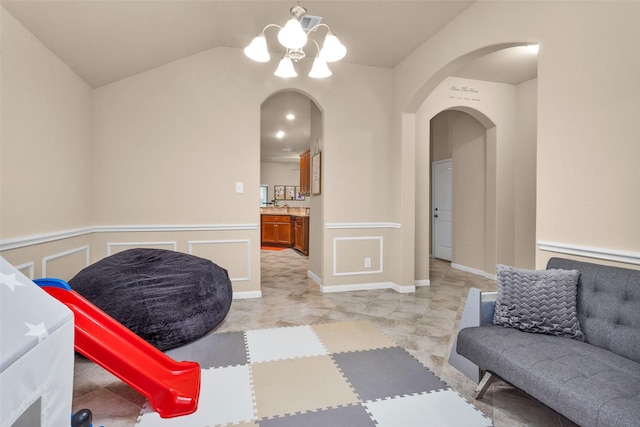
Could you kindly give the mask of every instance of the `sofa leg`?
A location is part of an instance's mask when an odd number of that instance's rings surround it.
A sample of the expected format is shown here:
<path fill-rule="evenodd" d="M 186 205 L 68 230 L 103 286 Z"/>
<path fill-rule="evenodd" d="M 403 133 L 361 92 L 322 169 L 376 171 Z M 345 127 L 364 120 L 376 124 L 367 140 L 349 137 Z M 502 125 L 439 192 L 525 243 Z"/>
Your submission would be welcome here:
<path fill-rule="evenodd" d="M 471 396 L 475 399 L 481 399 L 484 395 L 487 390 L 496 377 L 493 373 L 487 371 L 482 378 L 480 382 L 477 386 L 473 395 Z"/>

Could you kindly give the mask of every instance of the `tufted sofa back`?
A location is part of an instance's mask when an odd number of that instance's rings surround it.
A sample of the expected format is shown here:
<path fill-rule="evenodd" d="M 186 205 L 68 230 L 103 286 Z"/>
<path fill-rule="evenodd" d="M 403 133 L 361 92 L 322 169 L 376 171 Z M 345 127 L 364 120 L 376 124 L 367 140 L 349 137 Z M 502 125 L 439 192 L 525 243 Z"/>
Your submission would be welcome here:
<path fill-rule="evenodd" d="M 547 269 L 574 269 L 580 271 L 580 276 L 577 293 L 577 308 L 580 327 L 585 335 L 585 341 L 589 343 L 640 363 L 640 270 L 635 270 L 589 263 L 560 258 L 552 258 L 548 261 Z"/>

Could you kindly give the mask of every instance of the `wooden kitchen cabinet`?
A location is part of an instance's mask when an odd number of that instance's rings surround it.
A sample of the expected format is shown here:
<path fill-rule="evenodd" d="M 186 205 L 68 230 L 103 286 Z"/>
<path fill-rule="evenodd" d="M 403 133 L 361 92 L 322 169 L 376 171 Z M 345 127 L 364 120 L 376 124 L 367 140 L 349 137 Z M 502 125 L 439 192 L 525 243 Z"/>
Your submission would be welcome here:
<path fill-rule="evenodd" d="M 311 188 L 310 165 L 310 150 L 308 150 L 300 156 L 300 194 L 307 196 L 311 195 L 310 194 Z"/>
<path fill-rule="evenodd" d="M 299 251 L 305 255 L 308 255 L 309 251 L 309 217 L 295 216 L 295 230 L 294 249 Z"/>
<path fill-rule="evenodd" d="M 261 226 L 261 238 L 262 244 L 270 244 L 291 246 L 293 242 L 293 235 L 292 237 L 293 230 L 290 215 L 262 215 Z"/>

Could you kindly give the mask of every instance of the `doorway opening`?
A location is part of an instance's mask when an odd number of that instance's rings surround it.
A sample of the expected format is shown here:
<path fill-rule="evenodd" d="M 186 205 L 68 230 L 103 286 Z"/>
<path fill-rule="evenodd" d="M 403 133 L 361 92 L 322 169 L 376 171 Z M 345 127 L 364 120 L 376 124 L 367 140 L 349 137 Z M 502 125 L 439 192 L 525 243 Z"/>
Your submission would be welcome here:
<path fill-rule="evenodd" d="M 317 203 L 312 203 L 310 191 L 305 191 L 305 186 L 303 173 L 311 173 L 301 160 L 303 156 L 313 150 L 322 139 L 322 112 L 310 97 L 298 90 L 283 90 L 270 95 L 261 105 L 260 138 L 261 161 L 260 168 L 260 176 L 261 192 L 267 195 L 261 201 L 261 246 L 267 247 L 283 248 L 288 251 L 293 251 L 302 256 L 311 257 L 315 249 L 313 243 L 315 233 L 312 232 Z M 261 257 L 264 262 L 277 262 L 278 256 Z"/>
<path fill-rule="evenodd" d="M 430 156 L 432 160 L 431 180 L 431 240 L 432 256 L 481 271 L 485 266 L 495 260 L 486 249 L 495 246 L 492 235 L 486 232 L 494 220 L 488 210 L 495 191 L 490 188 L 493 161 L 487 150 L 487 130 L 483 124 L 469 114 L 453 109 L 441 112 L 432 118 L 430 122 L 431 141 Z"/>

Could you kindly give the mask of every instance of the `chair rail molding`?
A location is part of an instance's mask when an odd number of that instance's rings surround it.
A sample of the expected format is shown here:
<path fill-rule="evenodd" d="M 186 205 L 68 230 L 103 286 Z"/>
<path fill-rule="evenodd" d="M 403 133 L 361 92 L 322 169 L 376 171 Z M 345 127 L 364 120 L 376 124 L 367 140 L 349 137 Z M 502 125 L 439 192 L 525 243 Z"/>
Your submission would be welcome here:
<path fill-rule="evenodd" d="M 385 228 L 400 229 L 402 224 L 390 222 L 354 222 L 352 223 L 327 223 L 325 226 L 326 229 L 362 229 Z"/>
<path fill-rule="evenodd" d="M 538 250 L 586 257 L 637 265 L 640 265 L 640 252 L 595 247 L 578 245 L 567 243 L 544 241 L 537 241 Z"/>
<path fill-rule="evenodd" d="M 184 231 L 216 231 L 259 230 L 259 223 L 252 223 L 250 224 L 207 224 L 191 225 L 187 224 L 169 225 L 116 225 L 84 227 L 75 229 L 58 231 L 8 239 L 0 241 L 0 251 L 4 251 L 76 237 L 94 233 L 138 232 L 161 232 Z"/>

